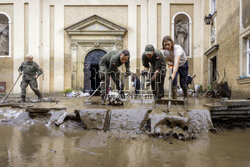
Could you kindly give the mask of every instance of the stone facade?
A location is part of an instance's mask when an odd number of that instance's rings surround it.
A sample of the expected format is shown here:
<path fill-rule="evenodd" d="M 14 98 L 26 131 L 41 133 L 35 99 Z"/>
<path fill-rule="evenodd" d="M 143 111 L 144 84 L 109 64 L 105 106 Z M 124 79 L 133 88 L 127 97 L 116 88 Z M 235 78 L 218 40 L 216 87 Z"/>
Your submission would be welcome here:
<path fill-rule="evenodd" d="M 205 0 L 204 11 L 206 15 L 212 14 L 212 20 L 211 25 L 204 25 L 204 37 L 203 41 L 204 47 L 204 78 L 203 82 L 204 86 L 208 85 L 211 83 L 213 76 L 213 71 L 214 61 L 217 71 L 216 78 L 219 83 L 222 80 L 224 75 L 225 70 L 226 74 L 224 81 L 228 81 L 229 86 L 232 91 L 232 98 L 250 98 L 250 85 L 249 78 L 241 79 L 241 76 L 246 76 L 247 65 L 246 52 L 246 40 L 250 33 L 249 26 L 245 28 L 246 18 L 247 13 L 245 9 L 249 8 L 250 4 L 249 1 L 239 0 L 234 0 L 229 3 L 225 0 L 216 1 L 216 10 L 213 14 L 210 9 L 211 7 L 211 1 Z"/>
<path fill-rule="evenodd" d="M 10 88 L 12 83 L 17 79 L 18 75 L 17 71 L 18 67 L 24 59 L 24 55 L 28 53 L 33 54 L 35 60 L 42 68 L 44 72 L 44 76 L 39 78 L 39 88 L 47 93 L 51 93 L 60 92 L 66 88 L 79 89 L 84 89 L 86 78 L 85 73 L 87 65 L 85 62 L 86 56 L 96 49 L 106 52 L 110 50 L 123 49 L 128 49 L 131 53 L 131 71 L 138 73 L 143 68 L 141 64 L 141 56 L 147 43 L 152 44 L 157 48 L 161 49 L 161 40 L 166 34 L 175 37 L 176 18 L 180 18 L 180 14 L 184 14 L 183 18 L 188 18 L 188 22 L 185 24 L 187 31 L 187 35 L 184 40 L 185 50 L 188 54 L 188 58 L 190 67 L 189 73 L 196 73 L 195 84 L 202 84 L 204 88 L 210 83 L 211 77 L 211 59 L 216 57 L 216 61 L 219 73 L 222 77 L 225 68 L 227 73 L 226 79 L 229 83 L 235 97 L 243 92 L 247 98 L 250 93 L 248 80 L 238 80 L 240 75 L 244 73 L 246 68 L 244 63 L 246 58 L 244 47 L 246 47 L 245 41 L 249 33 L 248 6 L 249 0 L 234 0 L 229 3 L 224 2 L 227 0 L 216 1 L 216 12 L 213 19 L 213 24 L 205 25 L 204 20 L 204 16 L 211 13 L 211 0 L 137 0 L 133 1 L 129 0 L 95 0 L 91 1 L 81 0 L 76 1 L 60 0 L 2 0 L 0 3 L 0 12 L 4 13 L 11 19 L 10 30 L 10 55 L 0 57 L 0 82 L 7 82 L 7 91 Z M 209 54 L 204 55 L 210 49 L 219 43 L 219 48 L 210 50 Z M 20 89 L 17 85 L 14 90 L 15 93 L 20 93 Z M 165 88 L 168 89 L 168 82 L 165 82 Z M 127 88 L 131 85 L 127 82 Z M 182 33 L 185 31 L 178 31 Z"/>

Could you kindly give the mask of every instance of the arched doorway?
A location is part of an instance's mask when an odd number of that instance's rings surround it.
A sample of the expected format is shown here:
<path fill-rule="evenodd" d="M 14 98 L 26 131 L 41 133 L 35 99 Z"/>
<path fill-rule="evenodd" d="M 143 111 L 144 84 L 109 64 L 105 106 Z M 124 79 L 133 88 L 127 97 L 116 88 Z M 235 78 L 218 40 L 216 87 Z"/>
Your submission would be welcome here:
<path fill-rule="evenodd" d="M 99 68 L 99 64 L 101 57 L 107 53 L 103 50 L 99 49 L 96 49 L 91 51 L 86 55 L 84 63 L 84 92 L 90 93 L 91 94 L 98 88 L 100 84 L 100 80 L 98 74 Z M 97 93 L 96 95 L 98 95 Z"/>

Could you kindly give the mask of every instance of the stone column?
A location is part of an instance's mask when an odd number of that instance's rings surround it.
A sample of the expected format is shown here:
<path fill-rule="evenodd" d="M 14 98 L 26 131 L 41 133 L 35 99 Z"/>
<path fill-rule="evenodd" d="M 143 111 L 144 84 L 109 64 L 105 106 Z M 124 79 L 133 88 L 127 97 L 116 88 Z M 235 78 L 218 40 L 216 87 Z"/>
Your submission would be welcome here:
<path fill-rule="evenodd" d="M 71 43 L 71 68 L 72 76 L 71 87 L 72 89 L 76 89 L 77 85 L 76 82 L 77 84 L 76 80 L 77 76 L 76 78 L 77 66 L 77 54 L 78 44 L 76 43 Z"/>
<path fill-rule="evenodd" d="M 28 39 L 29 45 L 28 43 L 29 49 L 29 53 L 33 55 L 33 60 L 40 65 L 39 57 L 40 45 L 39 34 L 40 36 L 40 0 L 31 0 L 29 4 L 29 17 L 28 21 L 29 31 Z"/>
<path fill-rule="evenodd" d="M 43 3 L 42 28 L 42 36 L 43 34 L 42 43 L 42 54 L 43 66 L 44 84 L 44 91 L 47 93 L 51 92 L 50 91 L 50 34 L 50 11 L 49 0 L 44 0 Z"/>
<path fill-rule="evenodd" d="M 137 51 L 137 17 L 135 17 L 135 15 L 137 12 L 137 5 L 134 1 L 134 3 L 131 2 L 128 7 L 128 49 L 130 52 L 130 69 L 132 72 L 136 72 L 136 61 L 137 55 L 136 57 Z M 128 85 L 128 89 L 130 89 L 130 85 Z"/>
<path fill-rule="evenodd" d="M 64 6 L 61 1 L 59 4 L 59 1 L 57 2 L 54 8 L 54 92 L 60 92 L 64 90 L 64 17 L 61 16 L 64 16 Z"/>
<path fill-rule="evenodd" d="M 24 51 L 24 45 L 22 45 L 24 42 L 24 2 L 21 0 L 20 1 L 16 1 L 14 4 L 14 22 L 13 20 L 14 26 L 14 36 L 13 34 L 14 40 L 14 44 L 13 63 L 13 68 L 14 78 L 13 82 L 15 82 L 19 75 L 18 70 L 19 67 L 24 59 L 24 55 L 23 57 Z M 20 86 L 21 79 L 20 78 L 19 81 L 14 88 L 13 92 L 16 93 L 21 93 Z"/>
<path fill-rule="evenodd" d="M 157 1 L 151 0 L 150 0 L 148 4 L 148 10 L 147 8 L 148 16 L 148 44 L 152 44 L 156 49 L 157 47 Z M 145 49 L 145 46 L 144 47 Z"/>

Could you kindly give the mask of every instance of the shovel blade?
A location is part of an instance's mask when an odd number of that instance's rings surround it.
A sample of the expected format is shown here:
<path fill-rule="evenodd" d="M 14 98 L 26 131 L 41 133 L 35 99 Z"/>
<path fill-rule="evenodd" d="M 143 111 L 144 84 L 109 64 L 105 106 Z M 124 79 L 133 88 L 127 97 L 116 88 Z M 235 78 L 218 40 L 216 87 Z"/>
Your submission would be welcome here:
<path fill-rule="evenodd" d="M 169 104 L 170 101 L 172 103 L 170 104 L 179 105 L 184 105 L 187 103 L 183 100 L 177 99 L 158 99 L 154 102 L 157 104 L 167 104 L 165 105 Z"/>

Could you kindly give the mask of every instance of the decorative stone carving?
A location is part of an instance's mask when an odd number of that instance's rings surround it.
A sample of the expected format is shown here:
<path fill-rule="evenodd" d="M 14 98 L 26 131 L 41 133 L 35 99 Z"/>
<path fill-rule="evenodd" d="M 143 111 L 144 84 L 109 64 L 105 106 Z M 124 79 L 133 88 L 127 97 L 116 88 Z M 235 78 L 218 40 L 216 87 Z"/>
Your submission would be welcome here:
<path fill-rule="evenodd" d="M 92 76 L 93 72 L 97 67 L 100 60 L 96 61 L 92 61 L 92 58 L 100 58 L 100 53 L 102 57 L 107 51 L 116 50 L 121 50 L 123 47 L 123 37 L 126 33 L 127 29 L 118 25 L 99 16 L 94 15 L 65 28 L 65 30 L 70 37 L 71 43 L 71 54 L 72 68 L 76 76 L 72 72 L 72 83 L 75 83 L 72 88 L 74 89 L 76 88 L 83 89 L 87 92 L 92 93 L 92 91 L 96 89 L 96 86 L 91 85 L 95 82 L 90 82 L 96 79 L 99 83 L 98 79 Z M 104 51 L 97 54 L 98 49 Z"/>
<path fill-rule="evenodd" d="M 99 47 L 100 46 L 100 42 L 95 42 L 94 45 L 95 47 Z"/>
<path fill-rule="evenodd" d="M 123 48 L 123 44 L 121 40 L 120 40 L 116 42 L 115 45 L 117 50 L 122 50 Z"/>
<path fill-rule="evenodd" d="M 9 25 L 7 16 L 3 15 L 5 14 L 0 14 L 0 56 L 4 56 L 9 55 Z"/>
<path fill-rule="evenodd" d="M 189 24 L 180 22 L 178 24 L 177 22 L 176 32 L 175 36 L 176 34 L 177 43 L 182 46 L 182 48 L 186 47 L 184 45 L 184 43 L 187 38 L 188 33 L 187 29 L 188 25 Z"/>
<path fill-rule="evenodd" d="M 71 43 L 71 48 L 74 50 L 76 50 L 78 46 L 78 43 Z"/>
<path fill-rule="evenodd" d="M 188 17 L 184 14 L 179 14 L 175 17 L 174 22 L 174 37 L 175 43 L 181 46 L 184 50 L 187 56 L 189 56 L 190 44 L 190 37 L 189 30 L 190 28 L 189 21 Z"/>

